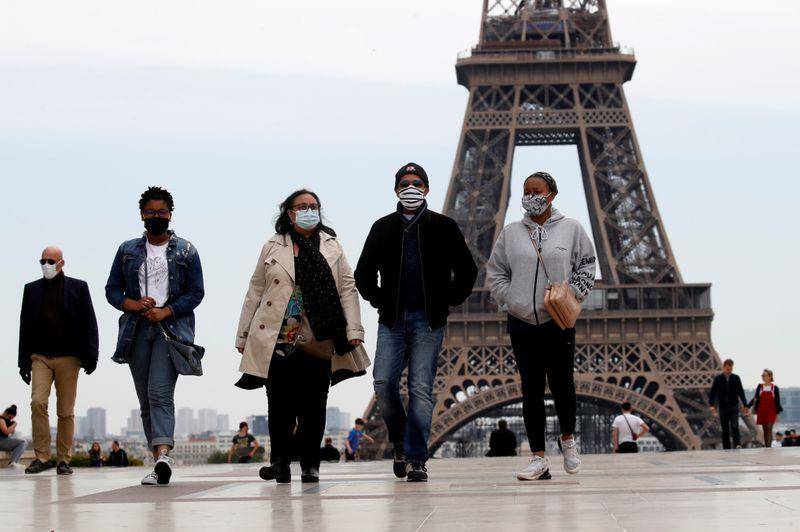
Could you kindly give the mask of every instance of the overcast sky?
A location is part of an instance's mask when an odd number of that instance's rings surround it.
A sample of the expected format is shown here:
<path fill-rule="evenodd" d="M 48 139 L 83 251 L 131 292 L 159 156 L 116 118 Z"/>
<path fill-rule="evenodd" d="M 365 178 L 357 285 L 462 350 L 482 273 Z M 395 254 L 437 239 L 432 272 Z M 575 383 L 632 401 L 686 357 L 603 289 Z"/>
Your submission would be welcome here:
<path fill-rule="evenodd" d="M 264 394 L 234 389 L 239 356 L 232 348 L 242 299 L 262 243 L 270 234 L 278 203 L 295 188 L 309 185 L 321 194 L 326 218 L 338 231 L 353 264 L 372 221 L 394 208 L 393 173 L 411 159 L 426 167 L 431 178 L 430 206 L 440 210 L 452 166 L 468 93 L 454 81 L 455 54 L 476 44 L 481 0 L 337 1 L 142 1 L 131 3 L 0 0 L 0 164 L 6 220 L 0 227 L 5 253 L 0 265 L 0 288 L 7 302 L 0 310 L 0 346 L 6 369 L 0 373 L 0 403 L 20 405 L 22 432 L 29 432 L 29 391 L 16 374 L 19 305 L 23 285 L 41 275 L 36 261 L 43 246 L 53 243 L 64 247 L 68 274 L 89 281 L 100 325 L 102 359 L 95 375 L 80 378 L 77 415 L 94 405 L 107 407 L 111 432 L 116 432 L 137 402 L 127 367 L 111 363 L 118 313 L 106 303 L 102 289 L 118 243 L 141 233 L 137 197 L 150 184 L 166 185 L 175 195 L 174 229 L 197 245 L 204 265 L 207 296 L 197 313 L 197 341 L 207 347 L 204 378 L 181 378 L 176 395 L 177 407 L 214 408 L 235 420 L 265 410 Z M 779 10 L 754 1 L 609 0 L 614 40 L 635 48 L 639 64 L 626 90 L 653 188 L 685 281 L 713 283 L 714 343 L 722 357 L 733 357 L 747 387 L 754 386 L 764 365 L 774 370 L 779 385 L 800 385 L 798 350 L 792 331 L 798 318 L 797 239 L 799 83 L 797 9 Z M 586 209 L 574 147 L 519 149 L 514 163 L 514 194 L 508 219 L 517 218 L 520 178 L 538 169 L 549 169 L 560 182 L 559 207 L 586 222 Z M 329 402 L 358 416 L 371 396 L 371 378 L 365 377 L 335 386 Z M 377 315 L 363 306 L 368 350 L 374 350 Z"/>

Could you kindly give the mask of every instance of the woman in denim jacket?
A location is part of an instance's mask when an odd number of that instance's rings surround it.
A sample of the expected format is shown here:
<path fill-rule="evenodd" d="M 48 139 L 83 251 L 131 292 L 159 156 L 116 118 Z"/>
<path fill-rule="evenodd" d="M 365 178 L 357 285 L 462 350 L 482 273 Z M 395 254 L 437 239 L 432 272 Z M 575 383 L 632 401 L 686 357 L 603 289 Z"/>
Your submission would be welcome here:
<path fill-rule="evenodd" d="M 157 187 L 152 187 L 142 194 L 139 205 L 146 232 L 142 237 L 124 242 L 117 251 L 106 286 L 106 299 L 124 314 L 120 317 L 118 343 L 113 358 L 115 362 L 129 364 L 139 401 L 144 431 L 155 460 L 155 469 L 142 480 L 143 485 L 169 484 L 172 461 L 168 454 L 174 445 L 174 392 L 178 375 L 169 356 L 164 332 L 183 343 L 194 343 L 194 310 L 204 298 L 203 274 L 199 256 L 194 246 L 168 229 L 174 207 L 173 198 L 167 190 Z"/>

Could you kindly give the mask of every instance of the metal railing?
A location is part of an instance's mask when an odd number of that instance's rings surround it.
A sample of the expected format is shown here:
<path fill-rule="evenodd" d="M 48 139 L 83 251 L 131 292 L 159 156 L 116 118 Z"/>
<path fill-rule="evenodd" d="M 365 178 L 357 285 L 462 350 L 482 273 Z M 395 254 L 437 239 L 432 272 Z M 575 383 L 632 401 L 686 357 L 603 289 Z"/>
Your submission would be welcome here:
<path fill-rule="evenodd" d="M 711 284 L 655 284 L 605 285 L 598 283 L 581 305 L 585 311 L 606 311 L 613 312 L 661 310 L 682 311 L 711 311 Z M 488 288 L 476 288 L 464 304 L 453 309 L 453 313 L 471 315 L 496 313 L 500 310 L 490 294 Z"/>
<path fill-rule="evenodd" d="M 481 50 L 477 48 L 463 50 L 457 54 L 457 60 L 463 60 L 477 58 L 489 60 L 520 61 L 550 61 L 597 56 L 612 55 L 634 56 L 635 52 L 632 47 L 617 45 L 610 48 L 573 48 L 533 50 L 516 48 Z"/>

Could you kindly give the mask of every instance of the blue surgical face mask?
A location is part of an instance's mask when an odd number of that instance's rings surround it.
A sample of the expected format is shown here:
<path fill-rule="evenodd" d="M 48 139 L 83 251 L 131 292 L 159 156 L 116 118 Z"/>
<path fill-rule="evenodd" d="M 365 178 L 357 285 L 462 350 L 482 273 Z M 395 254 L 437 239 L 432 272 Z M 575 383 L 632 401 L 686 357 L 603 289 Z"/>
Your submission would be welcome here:
<path fill-rule="evenodd" d="M 299 227 L 305 230 L 311 230 L 317 227 L 320 222 L 320 215 L 318 210 L 307 209 L 305 210 L 296 211 L 295 224 Z"/>

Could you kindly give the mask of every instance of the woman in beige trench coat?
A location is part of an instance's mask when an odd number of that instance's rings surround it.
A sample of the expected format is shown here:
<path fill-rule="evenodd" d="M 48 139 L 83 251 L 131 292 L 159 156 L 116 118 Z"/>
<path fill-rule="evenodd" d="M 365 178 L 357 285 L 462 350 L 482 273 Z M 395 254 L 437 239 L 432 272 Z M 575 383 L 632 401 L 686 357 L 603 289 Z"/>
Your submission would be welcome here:
<path fill-rule="evenodd" d="M 303 482 L 319 482 L 319 447 L 324 432 L 328 387 L 350 377 L 364 375 L 370 362 L 363 345 L 364 331 L 361 323 L 359 301 L 351 268 L 333 231 L 321 223 L 321 205 L 317 194 L 307 190 L 298 190 L 290 195 L 281 205 L 275 233 L 263 247 L 244 301 L 236 338 L 236 348 L 243 355 L 239 370 L 244 374 L 236 386 L 247 389 L 267 388 L 271 466 L 262 467 L 258 475 L 263 479 L 286 483 L 292 481 L 289 466 L 292 455 L 299 455 Z M 310 328 L 316 340 L 330 346 L 331 358 L 312 355 L 303 342 L 309 334 L 300 334 L 301 327 Z"/>

